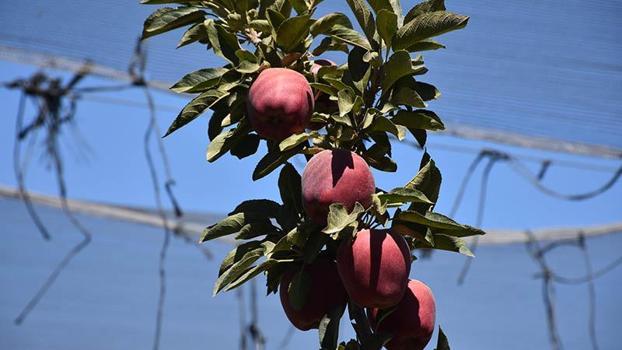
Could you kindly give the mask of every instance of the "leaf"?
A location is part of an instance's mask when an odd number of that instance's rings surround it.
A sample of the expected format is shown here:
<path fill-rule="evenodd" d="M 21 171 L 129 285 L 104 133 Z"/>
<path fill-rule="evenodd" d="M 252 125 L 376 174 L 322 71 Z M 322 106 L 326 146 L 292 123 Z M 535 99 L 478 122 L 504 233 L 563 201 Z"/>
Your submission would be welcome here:
<path fill-rule="evenodd" d="M 436 11 L 438 12 L 425 13 L 415 17 L 412 21 L 408 22 L 398 30 L 393 41 L 393 49 L 396 51 L 406 49 L 419 41 L 423 40 L 465 27 L 468 21 L 469 17 L 455 14 L 443 11 Z"/>
<path fill-rule="evenodd" d="M 354 105 L 354 98 L 351 92 L 347 88 L 339 91 L 337 95 L 338 97 L 339 116 L 343 117 L 344 116 L 351 112 Z M 352 125 L 348 118 L 347 123 L 344 119 L 344 123 L 349 126 L 353 126 Z"/>
<path fill-rule="evenodd" d="M 383 116 L 376 116 L 368 129 L 371 132 L 388 132 L 396 136 L 399 140 L 403 140 L 405 136 L 405 132 L 404 128 L 400 127 L 387 118 Z"/>
<path fill-rule="evenodd" d="M 271 200 L 263 199 L 255 199 L 253 200 L 247 200 L 241 203 L 230 213 L 227 215 L 231 216 L 239 213 L 243 213 L 246 220 L 250 218 L 255 219 L 276 218 L 279 214 L 280 209 L 281 205 Z"/>
<path fill-rule="evenodd" d="M 416 90 L 417 84 L 414 78 L 410 76 L 407 76 L 400 79 L 395 83 L 392 91 L 391 96 L 389 101 L 395 106 L 402 105 L 413 107 L 417 107 L 421 108 L 426 107 L 424 100 L 419 94 Z"/>
<path fill-rule="evenodd" d="M 326 37 L 321 40 L 319 45 L 314 49 L 313 48 L 312 54 L 315 56 L 319 56 L 328 51 L 338 51 L 348 53 L 348 46 L 343 41 L 330 37 Z"/>
<path fill-rule="evenodd" d="M 410 52 L 426 51 L 433 50 L 443 49 L 446 48 L 444 45 L 432 40 L 427 40 L 425 41 L 421 41 L 417 42 L 412 45 L 409 46 L 406 50 Z"/>
<path fill-rule="evenodd" d="M 165 137 L 194 120 L 206 110 L 214 105 L 228 94 L 224 92 L 216 90 L 210 90 L 200 94 L 184 107 L 173 122 L 169 127 L 165 135 Z"/>
<path fill-rule="evenodd" d="M 267 260 L 262 263 L 258 265 L 248 269 L 242 274 L 238 277 L 225 288 L 222 290 L 227 291 L 234 289 L 238 287 L 249 280 L 253 278 L 262 272 L 267 271 L 277 264 L 279 262 L 275 260 Z"/>
<path fill-rule="evenodd" d="M 331 350 L 336 349 L 338 341 L 339 333 L 339 327 L 341 318 L 345 310 L 345 305 L 338 305 L 322 318 L 319 324 L 318 331 L 321 349 L 322 350 Z"/>
<path fill-rule="evenodd" d="M 231 148 L 230 153 L 235 156 L 239 159 L 242 159 L 256 153 L 258 149 L 260 142 L 261 138 L 256 134 L 247 134 L 242 136 L 242 138 Z"/>
<path fill-rule="evenodd" d="M 405 16 L 404 21 L 407 23 L 416 17 L 424 13 L 439 11 L 446 11 L 444 0 L 426 0 L 414 6 Z"/>
<path fill-rule="evenodd" d="M 357 31 L 339 24 L 335 24 L 328 33 L 331 37 L 335 39 L 352 45 L 357 46 L 370 51 L 372 50 L 370 43 L 365 38 L 361 37 Z"/>
<path fill-rule="evenodd" d="M 310 30 L 311 35 L 315 37 L 322 34 L 329 34 L 331 29 L 335 25 L 341 25 L 348 28 L 353 28 L 349 18 L 345 14 L 338 12 L 334 12 L 326 15 L 320 18 L 311 25 Z"/>
<path fill-rule="evenodd" d="M 314 131 L 308 133 L 304 132 L 299 134 L 294 134 L 288 137 L 279 143 L 279 148 L 281 152 L 290 150 L 306 141 L 310 139 L 318 136 L 318 133 Z"/>
<path fill-rule="evenodd" d="M 334 203 L 330 205 L 327 220 L 327 226 L 321 231 L 330 235 L 337 233 L 349 226 L 354 226 L 358 225 L 357 220 L 358 216 L 366 210 L 358 201 L 353 209 L 349 214 L 347 208 L 340 203 Z"/>
<path fill-rule="evenodd" d="M 299 14 L 303 14 L 307 12 L 308 12 L 309 8 L 307 2 L 304 0 L 289 0 L 289 1 L 292 6 L 296 11 Z"/>
<path fill-rule="evenodd" d="M 271 242 L 263 242 L 262 245 L 264 247 L 257 249 L 251 251 L 245 254 L 243 258 L 239 261 L 235 263 L 221 275 L 218 278 L 215 283 L 213 291 L 213 295 L 215 295 L 232 282 L 238 278 L 255 262 L 261 257 L 266 249 L 265 247 L 267 244 L 271 244 Z"/>
<path fill-rule="evenodd" d="M 239 65 L 239 60 L 235 53 L 241 49 L 237 37 L 231 32 L 221 26 L 216 24 L 213 20 L 207 20 L 205 22 L 208 34 L 209 40 L 213 48 L 214 53 L 230 62 L 235 66 Z"/>
<path fill-rule="evenodd" d="M 260 179 L 269 174 L 274 170 L 284 163 L 295 154 L 299 151 L 299 147 L 283 152 L 276 150 L 270 151 L 260 160 L 255 169 L 252 176 L 253 181 Z"/>
<path fill-rule="evenodd" d="M 301 193 L 301 178 L 297 171 L 290 163 L 286 163 L 279 175 L 278 183 L 281 199 L 283 203 L 279 217 L 277 219 L 278 222 L 284 230 L 289 230 L 296 226 L 303 211 Z"/>
<path fill-rule="evenodd" d="M 203 23 L 199 23 L 194 25 L 185 32 L 180 40 L 177 45 L 177 48 L 180 48 L 194 42 L 199 41 L 203 43 L 207 42 L 208 36 L 207 31 Z"/>
<path fill-rule="evenodd" d="M 287 290 L 289 298 L 290 303 L 295 310 L 301 310 L 307 302 L 312 283 L 311 276 L 304 269 L 300 269 L 293 277 L 289 285 Z"/>
<path fill-rule="evenodd" d="M 222 220 L 216 224 L 209 227 L 203 230 L 199 243 L 202 243 L 214 239 L 235 233 L 239 232 L 242 227 L 246 224 L 245 215 L 244 213 L 237 213 L 226 218 Z"/>
<path fill-rule="evenodd" d="M 371 73 L 371 65 L 364 61 L 364 57 L 367 51 L 359 47 L 354 47 L 350 52 L 348 56 L 348 69 L 347 73 L 350 74 L 345 76 L 351 78 L 353 84 L 358 91 L 361 96 L 364 92 L 368 84 Z"/>
<path fill-rule="evenodd" d="M 252 52 L 242 49 L 235 51 L 235 55 L 239 58 L 239 64 L 235 71 L 246 74 L 250 74 L 255 72 L 260 69 L 259 60 Z"/>
<path fill-rule="evenodd" d="M 208 162 L 213 162 L 219 158 L 228 151 L 239 142 L 241 141 L 244 135 L 250 131 L 250 127 L 244 123 L 243 125 L 242 123 L 237 127 L 227 131 L 220 134 L 209 143 L 206 154 L 206 158 Z"/>
<path fill-rule="evenodd" d="M 378 12 L 377 19 L 377 27 L 378 33 L 385 43 L 387 47 L 390 47 L 393 37 L 397 31 L 397 24 L 398 16 L 394 13 L 385 9 L 383 9 Z"/>
<path fill-rule="evenodd" d="M 303 16 L 299 16 L 286 19 L 279 27 L 277 31 L 277 44 L 287 52 L 292 50 L 302 43 L 309 33 L 309 23 L 310 15 Z"/>
<path fill-rule="evenodd" d="M 395 52 L 384 65 L 383 69 L 384 73 L 381 85 L 382 86 L 383 94 L 388 92 L 388 91 L 396 82 L 402 78 L 413 74 L 415 70 L 412 65 L 410 54 L 403 50 Z"/>
<path fill-rule="evenodd" d="M 271 258 L 273 254 L 283 251 L 290 251 L 294 246 L 298 247 L 302 247 L 306 241 L 309 235 L 309 231 L 300 230 L 300 229 L 296 227 L 289 231 L 285 236 L 281 238 L 273 248 L 269 251 L 267 255 Z"/>
<path fill-rule="evenodd" d="M 411 111 L 401 110 L 391 119 L 393 123 L 401 125 L 411 129 L 422 129 L 436 131 L 445 129 L 444 125 L 439 117 L 434 112 L 421 109 Z"/>
<path fill-rule="evenodd" d="M 226 255 L 221 264 L 218 275 L 221 275 L 227 270 L 235 263 L 241 260 L 249 251 L 257 249 L 263 249 L 261 245 L 262 241 L 249 241 L 239 245 L 233 249 Z"/>
<path fill-rule="evenodd" d="M 422 203 L 433 204 L 421 191 L 415 189 L 409 188 L 403 188 L 399 187 L 401 188 L 396 188 L 387 193 L 378 194 L 378 197 L 384 202 L 388 204 L 402 204 L 408 202 L 418 202 Z"/>
<path fill-rule="evenodd" d="M 448 340 L 446 336 L 440 326 L 439 325 L 439 330 L 437 343 L 436 348 L 435 350 L 450 350 L 450 348 Z"/>
<path fill-rule="evenodd" d="M 481 235 L 486 234 L 482 230 L 466 225 L 462 225 L 447 217 L 441 214 L 429 211 L 424 214 L 421 214 L 415 211 L 403 211 L 396 215 L 397 220 L 415 223 L 427 226 L 433 229 L 436 228 L 436 232 L 442 233 L 456 237 L 463 237 L 475 235 Z"/>
<path fill-rule="evenodd" d="M 374 35 L 376 31 L 375 21 L 368 7 L 363 0 L 346 0 L 346 1 L 354 14 L 356 18 L 367 38 L 370 42 L 374 42 Z M 371 50 L 371 48 L 367 50 Z"/>
<path fill-rule="evenodd" d="M 430 84 L 422 82 L 416 82 L 414 87 L 420 97 L 425 101 L 433 100 L 434 99 L 438 99 L 441 95 L 440 91 L 434 86 Z"/>
<path fill-rule="evenodd" d="M 433 234 L 433 248 L 448 251 L 457 252 L 466 256 L 470 257 L 474 257 L 474 255 L 467 245 L 463 239 L 442 234 Z M 424 246 L 419 246 L 415 245 L 416 248 L 428 248 Z"/>
<path fill-rule="evenodd" d="M 195 7 L 181 7 L 176 9 L 170 8 L 163 8 L 159 9 L 152 14 L 145 20 L 142 33 L 141 40 L 172 30 L 194 23 L 202 21 L 206 13 Z"/>
<path fill-rule="evenodd" d="M 208 68 L 206 69 L 201 69 L 185 75 L 185 76 L 170 88 L 172 90 L 178 93 L 191 92 L 197 92 L 202 90 L 206 90 L 216 85 L 219 81 L 222 75 L 229 71 L 225 68 Z"/>

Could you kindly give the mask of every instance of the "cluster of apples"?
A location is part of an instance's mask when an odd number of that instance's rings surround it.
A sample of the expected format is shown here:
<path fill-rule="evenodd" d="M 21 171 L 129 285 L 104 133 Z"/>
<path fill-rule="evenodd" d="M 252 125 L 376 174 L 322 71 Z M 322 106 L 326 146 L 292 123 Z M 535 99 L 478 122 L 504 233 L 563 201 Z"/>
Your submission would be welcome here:
<path fill-rule="evenodd" d="M 317 328 L 323 316 L 336 307 L 345 305 L 348 301 L 367 309 L 368 318 L 375 331 L 392 335 L 392 339 L 386 346 L 389 350 L 414 349 L 423 349 L 432 337 L 435 321 L 435 300 L 429 287 L 418 280 L 409 280 L 409 276 L 412 258 L 408 244 L 402 236 L 389 230 L 375 230 L 365 229 L 356 233 L 355 237 L 340 243 L 335 260 L 325 257 L 320 257 L 310 264 L 304 266 L 305 273 L 309 276 L 310 284 L 305 303 L 301 308 L 295 308 L 291 303 L 288 289 L 297 270 L 286 272 L 280 281 L 280 299 L 287 316 L 294 326 L 301 330 Z M 368 165 L 358 154 L 344 149 L 335 149 L 320 151 L 310 159 L 302 174 L 302 196 L 304 210 L 310 219 L 320 225 L 326 225 L 330 204 L 341 203 L 351 212 L 357 202 L 366 207 L 370 207 L 375 189 L 375 181 Z M 269 68 L 262 71 L 250 88 L 248 102 L 248 116 L 252 126 L 259 135 L 268 139 L 279 141 L 308 128 L 315 103 L 327 101 L 318 101 L 305 77 L 294 70 L 283 68 Z M 314 64 L 311 72 L 315 74 L 322 65 L 331 64 L 324 61 Z M 379 320 L 380 311 L 389 309 L 391 313 Z"/>

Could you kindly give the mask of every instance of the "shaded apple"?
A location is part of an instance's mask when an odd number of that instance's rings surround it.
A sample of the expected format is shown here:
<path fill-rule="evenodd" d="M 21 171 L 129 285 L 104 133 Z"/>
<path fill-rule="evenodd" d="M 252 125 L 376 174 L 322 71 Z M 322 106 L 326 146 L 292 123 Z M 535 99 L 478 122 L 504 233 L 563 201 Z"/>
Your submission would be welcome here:
<path fill-rule="evenodd" d="M 339 274 L 351 300 L 359 306 L 370 308 L 387 308 L 396 305 L 403 297 L 407 287 L 412 258 L 406 241 L 401 235 L 385 230 L 370 230 L 366 229 L 358 232 L 353 240 L 344 241 L 340 246 L 337 253 L 337 264 Z"/>
<path fill-rule="evenodd" d="M 302 308 L 297 309 L 292 305 L 288 291 L 288 286 L 298 271 L 296 269 L 286 272 L 283 276 L 280 283 L 280 299 L 286 315 L 292 324 L 297 328 L 303 331 L 318 327 L 319 323 L 324 315 L 328 313 L 338 306 L 343 305 L 347 302 L 347 295 L 339 277 L 335 263 L 327 258 L 318 258 L 314 263 L 304 266 L 304 272 L 308 274 L 310 281 L 306 302 Z"/>
<path fill-rule="evenodd" d="M 405 295 L 392 312 L 380 321 L 376 328 L 376 322 L 379 313 L 379 309 L 372 309 L 369 313 L 371 324 L 375 326 L 377 331 L 381 333 L 391 334 L 393 337 L 389 343 L 385 345 L 388 350 L 423 350 L 430 340 L 434 330 L 436 311 L 435 300 L 431 290 L 427 285 L 420 281 L 416 280 L 410 280 Z"/>
<path fill-rule="evenodd" d="M 372 195 L 375 191 L 375 182 L 369 167 L 363 158 L 351 151 L 342 149 L 335 149 L 322 151 L 313 156 L 304 169 L 302 176 L 302 190 L 303 206 L 308 216 L 318 224 L 325 225 L 330 205 L 334 203 L 342 203 L 350 212 L 354 207 L 357 201 L 367 208 L 371 205 Z"/>
<path fill-rule="evenodd" d="M 314 108 L 314 98 L 312 90 L 305 77 L 296 71 L 284 68 L 269 68 L 262 71 L 250 87 L 247 102 L 247 109 L 249 121 L 256 132 L 262 137 L 273 140 L 280 141 L 293 134 L 302 133 L 307 126 Z"/>

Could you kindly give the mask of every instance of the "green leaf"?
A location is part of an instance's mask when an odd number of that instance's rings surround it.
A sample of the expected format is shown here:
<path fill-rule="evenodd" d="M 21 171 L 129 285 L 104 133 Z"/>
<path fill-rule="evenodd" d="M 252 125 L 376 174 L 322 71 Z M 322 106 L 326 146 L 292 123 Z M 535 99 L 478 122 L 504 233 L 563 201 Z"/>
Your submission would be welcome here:
<path fill-rule="evenodd" d="M 440 326 L 439 327 L 439 331 L 437 343 L 436 348 L 435 350 L 450 350 L 450 348 L 448 340 L 446 336 Z"/>
<path fill-rule="evenodd" d="M 273 254 L 283 251 L 291 251 L 293 247 L 303 247 L 309 235 L 309 231 L 300 230 L 300 229 L 296 227 L 291 230 L 283 237 L 279 240 L 275 246 L 269 251 L 267 255 L 271 258 Z"/>
<path fill-rule="evenodd" d="M 288 162 L 282 169 L 279 175 L 278 183 L 281 199 L 283 203 L 283 215 L 280 216 L 279 224 L 286 227 L 283 229 L 288 229 L 296 225 L 299 217 L 303 212 L 302 201 L 301 177 L 293 166 Z"/>
<path fill-rule="evenodd" d="M 470 257 L 474 257 L 474 255 L 467 245 L 463 239 L 442 234 L 433 234 L 433 248 L 448 251 L 457 252 L 466 256 Z M 415 248 L 429 248 L 425 245 L 419 246 L 416 243 Z M 421 243 L 418 240 L 417 243 Z"/>
<path fill-rule="evenodd" d="M 436 131 L 445 129 L 444 125 L 439 117 L 434 112 L 420 109 L 413 111 L 401 110 L 391 119 L 393 123 L 405 126 L 405 127 L 413 129 L 422 129 Z"/>
<path fill-rule="evenodd" d="M 416 17 L 411 21 L 407 23 L 398 30 L 393 41 L 393 49 L 396 51 L 408 48 L 417 42 L 423 40 L 465 27 L 468 21 L 469 17 L 455 14 L 443 11 L 436 11 L 438 12 L 425 13 Z"/>
<path fill-rule="evenodd" d="M 347 89 L 343 89 L 338 92 L 338 99 L 339 113 L 340 117 L 346 116 L 349 112 L 350 113 L 354 105 L 354 97 L 352 93 Z M 347 125 L 351 127 L 352 125 L 348 118 Z"/>
<path fill-rule="evenodd" d="M 399 187 L 401 188 L 396 188 L 387 193 L 378 194 L 378 197 L 384 202 L 388 204 L 401 204 L 409 202 L 417 202 L 421 203 L 434 204 L 420 191 L 415 189 L 409 188 L 403 188 Z"/>
<path fill-rule="evenodd" d="M 203 231 L 200 238 L 199 242 L 202 243 L 214 239 L 221 237 L 239 232 L 246 223 L 245 214 L 243 213 L 237 213 L 226 218 L 214 225 L 210 226 Z"/>
<path fill-rule="evenodd" d="M 290 303 L 295 310 L 301 310 L 307 302 L 312 283 L 311 276 L 304 269 L 300 269 L 293 277 L 289 285 L 287 290 L 289 297 Z"/>
<path fill-rule="evenodd" d="M 209 89 L 214 86 L 219 82 L 222 75 L 229 71 L 227 68 L 207 68 L 205 69 L 201 69 L 185 75 L 185 76 L 170 88 L 172 90 L 178 93 L 182 93 L 187 92 L 191 93 Z"/>
<path fill-rule="evenodd" d="M 260 142 L 261 138 L 256 134 L 247 134 L 242 136 L 242 138 L 231 148 L 230 153 L 235 156 L 239 159 L 242 159 L 256 153 L 258 149 Z"/>
<path fill-rule="evenodd" d="M 169 8 L 163 8 L 159 9 L 152 14 L 145 20 L 141 40 L 172 30 L 194 23 L 202 21 L 206 13 L 195 7 L 182 7 L 177 9 Z"/>
<path fill-rule="evenodd" d="M 420 3 L 414 6 L 407 14 L 403 20 L 407 23 L 416 17 L 424 13 L 439 11 L 446 11 L 444 0 L 428 0 Z"/>
<path fill-rule="evenodd" d="M 374 35 L 376 31 L 375 21 L 367 5 L 363 0 L 346 0 L 367 38 L 370 42 L 374 42 Z"/>
<path fill-rule="evenodd" d="M 309 7 L 306 1 L 304 0 L 289 0 L 290 3 L 295 10 L 298 14 L 303 14 L 309 11 Z"/>
<path fill-rule="evenodd" d="M 237 66 L 239 62 L 239 58 L 236 56 L 236 52 L 241 49 L 239 42 L 235 34 L 222 27 L 221 25 L 218 25 L 212 20 L 205 21 L 209 39 L 215 54 L 227 60 L 235 66 Z"/>
<path fill-rule="evenodd" d="M 167 136 L 195 119 L 207 109 L 214 105 L 228 94 L 224 92 L 216 90 L 210 90 L 200 94 L 184 107 L 170 126 L 164 136 Z"/>
<path fill-rule="evenodd" d="M 420 97 L 425 101 L 434 100 L 434 99 L 438 99 L 441 95 L 440 91 L 434 86 L 430 84 L 421 82 L 416 82 L 414 87 Z"/>
<path fill-rule="evenodd" d="M 384 41 L 387 47 L 390 47 L 393 37 L 397 31 L 398 16 L 394 13 L 388 10 L 384 9 L 378 12 L 377 19 L 377 29 L 380 36 Z"/>
<path fill-rule="evenodd" d="M 259 249 L 263 250 L 262 243 L 261 241 L 250 241 L 241 244 L 231 250 L 225 257 L 221 263 L 218 275 L 221 275 L 227 270 L 235 263 L 241 260 L 248 252 L 252 250 Z"/>
<path fill-rule="evenodd" d="M 313 48 L 312 54 L 315 56 L 319 56 L 328 51 L 338 51 L 348 53 L 348 48 L 347 44 L 340 40 L 330 37 L 326 37 L 321 40 L 319 45 L 314 49 Z"/>
<path fill-rule="evenodd" d="M 264 252 L 271 242 L 262 242 L 262 248 L 253 250 L 245 254 L 243 258 L 239 261 L 235 263 L 221 275 L 218 278 L 215 283 L 213 291 L 213 295 L 215 295 L 226 287 L 232 282 L 239 278 L 240 276 L 246 272 L 249 267 L 261 257 L 262 257 Z"/>
<path fill-rule="evenodd" d="M 462 225 L 447 217 L 441 214 L 429 211 L 424 214 L 421 214 L 415 211 L 403 211 L 396 215 L 396 220 L 421 224 L 436 230 L 434 231 L 455 237 L 463 237 L 475 235 L 481 235 L 486 234 L 482 230 L 466 225 Z"/>
<path fill-rule="evenodd" d="M 405 128 L 401 127 L 397 125 L 387 118 L 383 116 L 376 116 L 368 129 L 371 132 L 388 132 L 396 136 L 399 140 L 403 140 L 405 136 Z"/>
<path fill-rule="evenodd" d="M 339 327 L 341 318 L 345 310 L 345 305 L 338 305 L 321 319 L 318 329 L 319 338 L 320 342 L 321 350 L 332 350 L 337 348 L 339 333 Z"/>
<path fill-rule="evenodd" d="M 414 74 L 415 70 L 412 65 L 410 54 L 403 50 L 395 52 L 384 65 L 383 72 L 384 70 L 384 76 L 381 83 L 383 94 L 388 92 L 388 91 L 396 82 L 402 78 Z"/>
<path fill-rule="evenodd" d="M 281 205 L 271 200 L 263 199 L 255 199 L 253 200 L 247 200 L 241 203 L 230 213 L 227 215 L 231 216 L 235 214 L 242 213 L 244 214 L 245 219 L 256 219 L 277 218 L 280 212 Z"/>
<path fill-rule="evenodd" d="M 336 24 L 331 29 L 329 33 L 330 36 L 335 39 L 352 45 L 357 46 L 370 51 L 372 50 L 370 43 L 365 38 L 361 37 L 357 31 L 353 29 L 346 27 L 342 25 Z"/>
<path fill-rule="evenodd" d="M 371 65 L 364 61 L 364 56 L 368 51 L 359 47 L 354 47 L 350 52 L 348 56 L 348 70 L 346 76 L 347 77 L 351 78 L 353 84 L 358 91 L 360 96 L 364 93 L 369 81 L 371 74 Z"/>
<path fill-rule="evenodd" d="M 283 152 L 277 149 L 277 150 L 270 151 L 260 160 L 255 169 L 251 178 L 255 181 L 262 178 L 270 173 L 284 163 L 299 151 L 299 147 Z"/>
<path fill-rule="evenodd" d="M 208 42 L 208 36 L 206 28 L 203 23 L 199 23 L 194 25 L 185 32 L 180 40 L 177 45 L 177 48 L 180 48 L 194 42 L 199 41 L 203 43 Z"/>
<path fill-rule="evenodd" d="M 338 12 L 334 12 L 326 15 L 320 18 L 311 25 L 310 30 L 311 35 L 315 37 L 322 34 L 329 34 L 331 30 L 334 25 L 341 25 L 348 28 L 353 28 L 349 18 L 345 14 Z"/>
<path fill-rule="evenodd" d="M 219 158 L 233 147 L 239 143 L 242 139 L 250 130 L 249 126 L 241 123 L 238 127 L 227 131 L 220 134 L 209 143 L 206 154 L 206 158 L 208 162 L 213 162 Z"/>
<path fill-rule="evenodd" d="M 272 9 L 268 9 L 267 13 L 269 22 L 270 22 L 272 27 L 276 32 L 280 26 L 286 19 L 286 17 L 284 16 L 279 12 Z"/>
<path fill-rule="evenodd" d="M 426 51 L 433 50 L 443 49 L 446 48 L 444 45 L 432 40 L 427 40 L 425 41 L 421 41 L 417 42 L 412 45 L 409 46 L 406 50 L 410 52 Z"/>
<path fill-rule="evenodd" d="M 304 132 L 299 134 L 294 134 L 288 137 L 279 143 L 279 148 L 282 152 L 290 150 L 310 139 L 318 136 L 318 133 L 314 131 L 308 133 Z"/>
<path fill-rule="evenodd" d="M 310 24 L 309 23 L 310 15 L 305 15 L 303 16 L 299 16 L 286 19 L 279 27 L 277 33 L 277 44 L 287 52 L 292 50 L 302 43 L 309 33 Z"/>
<path fill-rule="evenodd" d="M 235 51 L 235 55 L 239 58 L 239 64 L 236 70 L 241 73 L 250 74 L 255 72 L 260 69 L 259 60 L 252 52 L 242 49 Z"/>
<path fill-rule="evenodd" d="M 358 224 L 357 219 L 359 215 L 365 211 L 365 209 L 358 201 L 353 209 L 349 214 L 347 208 L 340 203 L 334 203 L 330 205 L 329 209 L 329 213 L 327 219 L 327 226 L 321 231 L 331 235 L 338 233 L 347 227 L 351 226 L 355 228 Z"/>
<path fill-rule="evenodd" d="M 278 264 L 278 261 L 274 260 L 267 260 L 263 262 L 263 263 L 248 269 L 242 274 L 238 277 L 225 288 L 222 290 L 228 291 L 238 287 L 249 280 L 261 273 L 269 270 L 274 266 Z"/>

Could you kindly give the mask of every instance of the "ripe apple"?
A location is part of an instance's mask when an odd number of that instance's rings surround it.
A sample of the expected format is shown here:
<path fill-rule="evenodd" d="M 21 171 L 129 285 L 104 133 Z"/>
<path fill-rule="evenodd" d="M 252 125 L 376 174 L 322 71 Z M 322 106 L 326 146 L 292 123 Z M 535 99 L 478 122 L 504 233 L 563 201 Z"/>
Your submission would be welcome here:
<path fill-rule="evenodd" d="M 408 288 L 403 298 L 397 305 L 395 309 L 381 321 L 376 330 L 382 333 L 390 334 L 394 337 L 385 345 L 388 350 L 423 350 L 430 340 L 434 330 L 436 311 L 435 300 L 431 290 L 427 285 L 420 281 L 411 279 L 408 283 Z M 370 321 L 375 327 L 379 309 L 372 309 L 370 312 Z"/>
<path fill-rule="evenodd" d="M 262 71 L 249 89 L 247 104 L 248 118 L 255 131 L 262 137 L 276 141 L 280 141 L 293 134 L 303 132 L 307 126 L 314 108 L 314 98 L 312 90 L 305 77 L 296 71 L 284 68 L 269 68 Z"/>
<path fill-rule="evenodd" d="M 302 190 L 303 206 L 308 216 L 318 224 L 325 225 L 330 205 L 334 203 L 341 203 L 350 211 L 354 208 L 356 201 L 367 207 L 371 206 L 372 195 L 375 191 L 374 179 L 368 165 L 363 158 L 351 151 L 342 149 L 335 149 L 322 151 L 313 156 L 304 169 L 302 176 Z"/>
<path fill-rule="evenodd" d="M 338 306 L 343 305 L 347 302 L 347 295 L 338 274 L 335 262 L 325 258 L 318 258 L 314 263 L 304 266 L 304 270 L 310 278 L 310 285 L 307 296 L 306 302 L 302 308 L 298 310 L 291 304 L 288 289 L 290 283 L 298 270 L 292 270 L 285 273 L 281 280 L 279 289 L 280 299 L 286 315 L 292 324 L 297 328 L 304 331 L 318 327 L 319 323 L 324 316 Z"/>
<path fill-rule="evenodd" d="M 341 243 L 337 253 L 337 263 L 338 271 L 344 286 L 351 300 L 360 306 L 370 308 L 389 308 L 400 302 L 406 290 L 412 259 L 407 243 L 401 235 L 385 230 L 371 230 L 365 229 L 358 232 L 353 240 L 348 240 Z"/>

